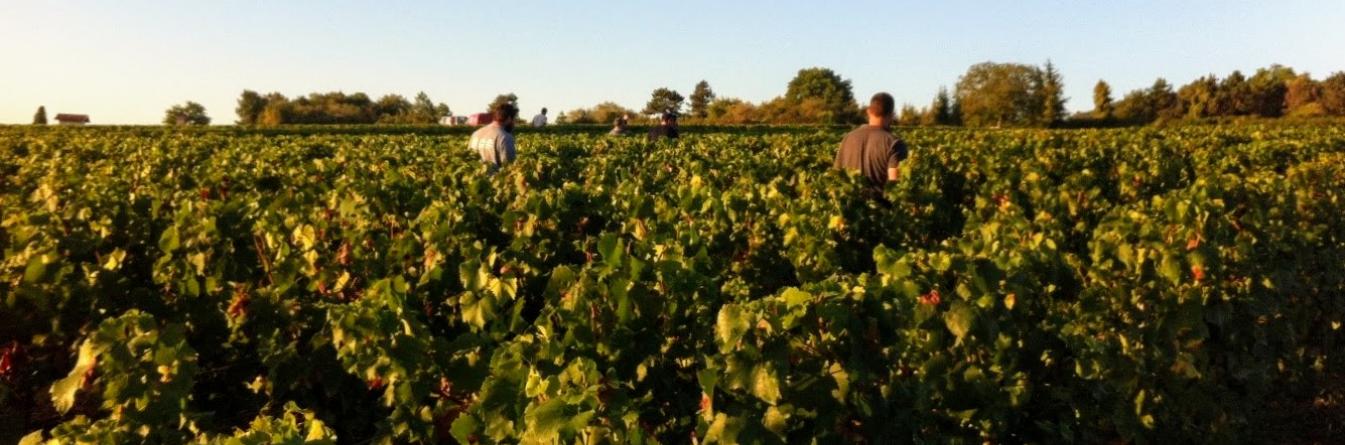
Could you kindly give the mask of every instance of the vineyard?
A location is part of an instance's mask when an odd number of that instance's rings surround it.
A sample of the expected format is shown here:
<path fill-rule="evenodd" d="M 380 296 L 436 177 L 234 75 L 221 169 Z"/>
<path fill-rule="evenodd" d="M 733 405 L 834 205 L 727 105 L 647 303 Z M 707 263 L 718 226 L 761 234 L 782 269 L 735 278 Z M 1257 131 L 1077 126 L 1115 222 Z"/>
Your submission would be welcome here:
<path fill-rule="evenodd" d="M 1322 396 L 1323 382 L 1341 377 L 1345 302 L 1345 126 L 1248 126 L 1083 131 L 901 130 L 913 151 L 898 181 L 873 200 L 862 178 L 829 169 L 843 130 L 690 130 L 674 145 L 570 132 L 519 134 L 519 162 L 490 175 L 458 134 L 279 132 L 0 128 L 0 442 L 47 443 L 978 443 L 1238 443 L 1265 432 L 1267 414 L 1315 406 L 1340 418 L 1345 401 Z M 1334 423 L 1323 441 L 1345 441 L 1345 423 Z"/>

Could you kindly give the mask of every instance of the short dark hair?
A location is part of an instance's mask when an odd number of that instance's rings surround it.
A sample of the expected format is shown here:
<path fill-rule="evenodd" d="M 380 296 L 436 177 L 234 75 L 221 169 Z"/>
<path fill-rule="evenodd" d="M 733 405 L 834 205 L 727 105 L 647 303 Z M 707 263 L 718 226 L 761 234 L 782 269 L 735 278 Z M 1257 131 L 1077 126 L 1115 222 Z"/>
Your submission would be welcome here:
<path fill-rule="evenodd" d="M 870 114 L 882 117 L 889 117 L 893 115 L 895 111 L 895 102 L 893 96 L 885 92 L 880 92 L 873 96 L 868 107 L 868 111 Z"/>
<path fill-rule="evenodd" d="M 548 110 L 548 109 L 544 107 L 544 108 L 541 109 L 541 114 L 547 114 Z"/>
<path fill-rule="evenodd" d="M 509 103 L 504 103 L 497 106 L 492 112 L 494 121 L 499 122 L 517 117 L 518 113 L 517 107 Z"/>

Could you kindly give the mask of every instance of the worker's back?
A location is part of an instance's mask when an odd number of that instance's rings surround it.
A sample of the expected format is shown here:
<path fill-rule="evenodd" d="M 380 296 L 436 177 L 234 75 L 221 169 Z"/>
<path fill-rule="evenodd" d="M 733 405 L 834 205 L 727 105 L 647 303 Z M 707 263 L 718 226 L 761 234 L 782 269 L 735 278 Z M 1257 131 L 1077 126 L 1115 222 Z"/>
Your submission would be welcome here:
<path fill-rule="evenodd" d="M 857 170 L 869 179 L 873 184 L 880 185 L 889 181 L 888 169 L 897 167 L 899 163 L 907 157 L 907 146 L 894 134 L 880 126 L 866 125 L 847 134 L 843 141 L 835 159 L 835 168 Z"/>
<path fill-rule="evenodd" d="M 472 135 L 469 144 L 469 148 L 476 151 L 481 157 L 483 162 L 497 168 L 505 163 L 512 162 L 515 158 L 515 145 L 513 135 L 504 129 L 497 123 L 493 123 L 475 131 Z"/>

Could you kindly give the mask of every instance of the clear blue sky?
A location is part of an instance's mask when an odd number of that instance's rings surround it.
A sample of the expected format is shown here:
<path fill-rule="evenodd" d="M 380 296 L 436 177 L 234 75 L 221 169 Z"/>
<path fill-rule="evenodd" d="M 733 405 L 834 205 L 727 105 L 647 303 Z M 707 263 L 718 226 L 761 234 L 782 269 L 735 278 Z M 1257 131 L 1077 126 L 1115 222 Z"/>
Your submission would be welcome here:
<path fill-rule="evenodd" d="M 667 86 L 687 94 L 698 80 L 707 79 L 719 95 L 761 101 L 780 95 L 798 68 L 828 66 L 851 80 L 861 99 L 880 89 L 892 92 L 899 101 L 925 106 L 942 84 L 951 87 L 970 64 L 986 61 L 1041 63 L 1051 58 L 1064 73 L 1070 110 L 1091 109 L 1091 88 L 1098 79 L 1107 79 L 1118 94 L 1149 85 L 1160 75 L 1179 85 L 1206 73 L 1226 74 L 1279 62 L 1320 77 L 1345 69 L 1345 0 L 944 1 L 828 2 L 806 1 L 568 1 L 460 2 L 438 1 L 59 1 L 0 0 L 0 123 L 28 123 L 39 104 L 50 112 L 90 113 L 96 124 L 155 124 L 168 106 L 191 99 L 205 105 L 216 123 L 233 123 L 236 96 L 244 89 L 297 95 L 320 91 L 414 94 L 421 89 L 459 114 L 478 111 L 497 93 L 515 91 L 526 115 L 546 106 L 559 111 L 610 100 L 639 109 L 654 88 Z"/>

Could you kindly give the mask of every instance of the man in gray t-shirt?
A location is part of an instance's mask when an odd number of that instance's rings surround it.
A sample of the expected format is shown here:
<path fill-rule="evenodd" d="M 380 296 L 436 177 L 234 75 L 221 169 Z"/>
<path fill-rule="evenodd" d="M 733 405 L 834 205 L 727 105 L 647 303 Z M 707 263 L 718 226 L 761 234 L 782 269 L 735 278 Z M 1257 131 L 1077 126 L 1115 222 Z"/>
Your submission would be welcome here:
<path fill-rule="evenodd" d="M 839 169 L 856 170 L 868 178 L 876 188 L 880 188 L 889 181 L 897 181 L 899 174 L 899 163 L 907 158 L 908 150 L 904 142 L 893 134 L 890 129 L 892 124 L 895 106 L 893 97 L 885 92 L 874 95 L 867 110 L 868 124 L 850 132 L 842 142 L 836 156 L 834 166 Z"/>
<path fill-rule="evenodd" d="M 516 107 L 511 104 L 504 104 L 493 110 L 494 122 L 475 131 L 472 135 L 469 142 L 469 148 L 477 152 L 481 157 L 483 162 L 489 165 L 492 171 L 496 170 L 501 166 L 514 160 L 516 156 L 515 147 L 515 139 L 512 133 L 517 119 L 518 111 Z"/>

